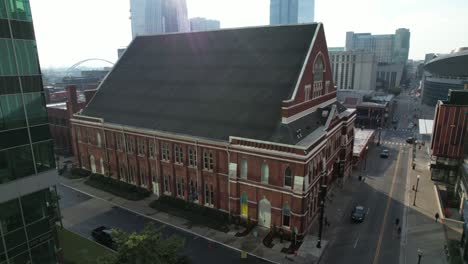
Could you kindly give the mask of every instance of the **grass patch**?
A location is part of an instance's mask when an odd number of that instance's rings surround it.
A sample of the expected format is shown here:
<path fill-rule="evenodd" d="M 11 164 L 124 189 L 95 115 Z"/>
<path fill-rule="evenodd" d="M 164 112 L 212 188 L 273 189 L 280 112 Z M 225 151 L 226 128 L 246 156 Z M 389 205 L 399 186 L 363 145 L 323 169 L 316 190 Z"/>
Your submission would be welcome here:
<path fill-rule="evenodd" d="M 175 216 L 188 220 L 192 225 L 205 226 L 223 232 L 229 232 L 228 222 L 229 224 L 229 215 L 219 210 L 184 201 L 184 200 L 169 196 L 161 196 L 160 198 L 150 203 L 150 207 L 159 211 L 162 211 Z"/>
<path fill-rule="evenodd" d="M 460 242 L 455 240 L 450 240 L 446 243 L 448 244 L 449 258 L 449 263 L 452 264 L 463 264 L 463 261 L 460 252 Z"/>
<path fill-rule="evenodd" d="M 123 198 L 134 201 L 141 200 L 145 198 L 150 196 L 151 193 L 147 190 L 127 183 L 97 174 L 91 174 L 91 176 L 85 181 L 85 185 L 86 184 L 110 193 Z"/>
<path fill-rule="evenodd" d="M 60 245 L 63 251 L 64 261 L 65 264 L 98 264 L 100 259 L 103 257 L 107 257 L 116 254 L 110 250 L 105 247 L 91 241 L 67 230 L 57 227 L 58 236 L 59 236 Z"/>

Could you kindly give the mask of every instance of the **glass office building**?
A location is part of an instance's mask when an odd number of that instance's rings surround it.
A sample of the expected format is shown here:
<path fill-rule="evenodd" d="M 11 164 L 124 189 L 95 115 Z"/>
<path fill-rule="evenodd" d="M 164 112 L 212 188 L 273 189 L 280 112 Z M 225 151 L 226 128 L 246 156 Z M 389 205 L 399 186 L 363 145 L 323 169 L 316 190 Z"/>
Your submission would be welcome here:
<path fill-rule="evenodd" d="M 29 0 L 0 0 L 0 264 L 9 263 L 56 263 L 55 222 L 57 218 L 54 192 L 50 191 L 57 181 L 57 175 L 55 169 L 52 140 L 50 135 L 44 95 L 30 7 Z"/>

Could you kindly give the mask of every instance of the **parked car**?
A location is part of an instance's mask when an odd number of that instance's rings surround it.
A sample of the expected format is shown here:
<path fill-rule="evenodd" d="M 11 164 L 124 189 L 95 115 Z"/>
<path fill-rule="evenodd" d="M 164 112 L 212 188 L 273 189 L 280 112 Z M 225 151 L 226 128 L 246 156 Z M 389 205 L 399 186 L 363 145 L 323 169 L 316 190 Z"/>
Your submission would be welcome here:
<path fill-rule="evenodd" d="M 115 250 L 115 245 L 114 241 L 112 237 L 112 230 L 104 226 L 101 226 L 93 230 L 92 231 L 92 236 L 95 241 L 105 246 Z"/>
<path fill-rule="evenodd" d="M 358 205 L 354 207 L 352 212 L 351 215 L 351 220 L 355 222 L 363 222 L 366 214 L 365 209 L 363 206 Z"/>
<path fill-rule="evenodd" d="M 398 120 L 395 118 L 392 119 L 392 124 L 394 124 L 398 123 Z"/>
<path fill-rule="evenodd" d="M 380 157 L 383 158 L 388 158 L 389 156 L 389 150 L 385 149 L 381 151 L 383 152 L 380 153 Z"/>
<path fill-rule="evenodd" d="M 408 137 L 406 140 L 407 143 L 412 144 L 416 141 L 415 140 L 413 137 Z"/>

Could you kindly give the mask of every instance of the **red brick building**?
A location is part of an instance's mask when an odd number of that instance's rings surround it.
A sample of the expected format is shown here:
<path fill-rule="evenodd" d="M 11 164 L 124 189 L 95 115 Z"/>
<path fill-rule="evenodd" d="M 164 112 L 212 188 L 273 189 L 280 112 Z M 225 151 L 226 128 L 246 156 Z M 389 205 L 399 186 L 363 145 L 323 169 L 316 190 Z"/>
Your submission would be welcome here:
<path fill-rule="evenodd" d="M 433 134 L 431 143 L 432 157 L 431 167 L 432 179 L 441 180 L 454 184 L 456 183 L 459 167 L 464 157 L 464 137 L 466 137 L 468 132 L 468 90 L 449 90 L 448 100 L 444 101 L 439 100 L 436 106 L 433 129 Z"/>
<path fill-rule="evenodd" d="M 92 97 L 95 94 L 96 90 L 89 90 L 85 91 L 86 102 L 78 102 L 76 86 L 72 85 L 65 88 L 67 101 L 63 102 L 47 104 L 47 110 L 51 135 L 54 141 L 55 154 L 56 153 L 63 155 L 73 155 L 70 122 L 71 117 L 72 119 L 73 114 L 84 108 L 86 104 Z"/>
<path fill-rule="evenodd" d="M 250 219 L 265 227 L 278 226 L 287 231 L 297 229 L 300 235 L 306 232 L 318 213 L 318 193 L 320 183 L 330 184 L 337 180 L 344 182 L 351 172 L 355 111 L 342 106 L 336 99 L 323 25 L 311 24 L 258 27 L 137 37 L 101 85 L 93 100 L 72 121 L 75 154 L 83 168 L 146 188 L 158 195 L 169 195 L 224 211 L 232 215 Z"/>

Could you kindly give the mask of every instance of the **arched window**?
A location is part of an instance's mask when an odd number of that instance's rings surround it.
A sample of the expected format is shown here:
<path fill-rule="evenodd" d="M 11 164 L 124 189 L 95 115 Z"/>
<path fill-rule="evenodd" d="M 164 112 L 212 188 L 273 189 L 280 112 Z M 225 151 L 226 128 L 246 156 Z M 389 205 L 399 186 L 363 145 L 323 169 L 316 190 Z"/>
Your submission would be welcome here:
<path fill-rule="evenodd" d="M 101 174 L 104 175 L 105 175 L 104 162 L 103 158 L 100 158 L 100 162 Z"/>
<path fill-rule="evenodd" d="M 284 176 L 284 186 L 291 187 L 292 187 L 292 172 L 289 166 L 288 166 L 285 171 Z"/>
<path fill-rule="evenodd" d="M 100 132 L 97 132 L 97 146 L 100 147 L 101 147 L 101 137 Z"/>
<path fill-rule="evenodd" d="M 286 203 L 283 205 L 282 212 L 282 225 L 288 227 L 290 226 L 290 207 L 288 203 Z"/>
<path fill-rule="evenodd" d="M 241 205 L 241 216 L 246 217 L 248 216 L 248 203 L 247 194 L 244 192 L 242 192 L 240 201 Z"/>
<path fill-rule="evenodd" d="M 316 59 L 314 65 L 314 70 L 313 68 L 314 76 L 314 82 L 321 81 L 323 80 L 324 66 L 323 60 L 321 55 L 319 55 Z"/>
<path fill-rule="evenodd" d="M 270 183 L 269 182 L 269 168 L 267 164 L 265 163 L 264 162 L 261 168 L 261 183 L 266 184 Z"/>
<path fill-rule="evenodd" d="M 247 165 L 247 160 L 243 159 L 241 161 L 241 166 L 240 177 L 243 179 L 247 179 L 247 171 L 248 173 L 247 168 L 248 170 Z"/>

